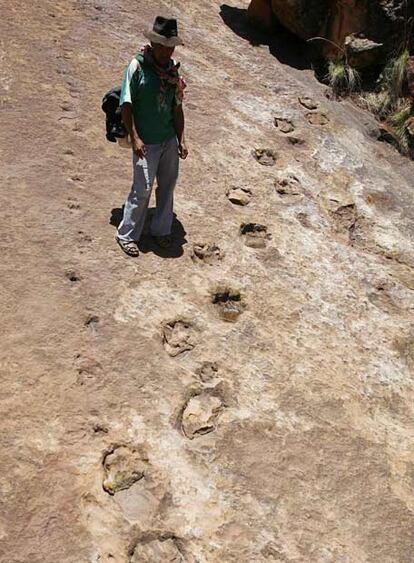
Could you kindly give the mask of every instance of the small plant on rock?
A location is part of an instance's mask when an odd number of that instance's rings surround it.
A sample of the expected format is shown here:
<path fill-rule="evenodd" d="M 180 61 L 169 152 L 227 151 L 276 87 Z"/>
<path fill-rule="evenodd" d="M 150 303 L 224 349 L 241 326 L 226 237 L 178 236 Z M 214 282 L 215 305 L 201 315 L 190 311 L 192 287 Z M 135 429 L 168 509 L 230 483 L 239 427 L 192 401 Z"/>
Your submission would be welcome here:
<path fill-rule="evenodd" d="M 378 92 L 369 92 L 364 94 L 360 96 L 360 100 L 367 110 L 374 114 L 374 115 L 380 119 L 384 119 L 389 113 L 392 105 L 390 96 L 387 91 L 382 90 Z"/>
<path fill-rule="evenodd" d="M 411 117 L 414 117 L 414 109 L 409 101 L 402 99 L 400 103 L 396 110 L 389 115 L 387 119 L 387 122 L 393 130 L 399 141 L 401 148 L 407 151 L 410 145 L 410 135 L 407 126 L 408 119 Z"/>
<path fill-rule="evenodd" d="M 351 94 L 360 88 L 361 81 L 359 71 L 349 64 L 348 55 L 345 48 L 326 38 L 322 37 L 315 37 L 308 40 L 308 41 L 321 40 L 333 45 L 340 54 L 337 58 L 328 60 L 328 67 L 325 79 L 332 88 L 336 95 L 347 94 Z"/>
<path fill-rule="evenodd" d="M 396 105 L 403 94 L 404 84 L 405 84 L 407 63 L 409 58 L 409 52 L 407 48 L 403 48 L 400 53 L 390 59 L 384 68 L 380 82 L 382 91 L 387 93 L 390 99 L 391 107 Z"/>
<path fill-rule="evenodd" d="M 341 94 L 345 93 L 349 94 L 359 89 L 360 85 L 360 77 L 359 73 L 355 68 L 351 67 L 345 59 L 338 59 L 336 60 L 330 60 L 328 64 L 328 70 L 326 78 L 333 90 L 337 94 Z"/>
<path fill-rule="evenodd" d="M 412 100 L 410 100 L 406 91 L 407 79 L 407 65 L 409 58 L 409 51 L 407 47 L 403 45 L 395 56 L 391 57 L 382 72 L 378 81 L 377 91 L 368 93 L 362 96 L 361 99 L 366 108 L 376 115 L 380 120 L 384 121 L 388 129 L 396 140 L 402 152 L 407 153 L 413 141 L 407 126 L 408 120 L 414 116 L 414 109 Z"/>

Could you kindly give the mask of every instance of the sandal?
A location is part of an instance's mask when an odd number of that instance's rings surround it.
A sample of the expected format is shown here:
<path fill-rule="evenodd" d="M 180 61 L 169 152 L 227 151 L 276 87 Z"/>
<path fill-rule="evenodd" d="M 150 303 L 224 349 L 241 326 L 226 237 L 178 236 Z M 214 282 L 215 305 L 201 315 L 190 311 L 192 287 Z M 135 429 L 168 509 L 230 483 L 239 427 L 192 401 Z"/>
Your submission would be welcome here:
<path fill-rule="evenodd" d="M 167 249 L 171 247 L 173 240 L 171 236 L 172 235 L 165 235 L 163 236 L 154 236 L 155 242 L 156 240 L 157 245 L 164 249 Z"/>
<path fill-rule="evenodd" d="M 125 242 L 116 237 L 116 241 L 117 241 L 119 245 L 126 254 L 132 257 L 138 257 L 139 255 L 139 251 L 137 245 L 137 243 L 133 241 Z"/>

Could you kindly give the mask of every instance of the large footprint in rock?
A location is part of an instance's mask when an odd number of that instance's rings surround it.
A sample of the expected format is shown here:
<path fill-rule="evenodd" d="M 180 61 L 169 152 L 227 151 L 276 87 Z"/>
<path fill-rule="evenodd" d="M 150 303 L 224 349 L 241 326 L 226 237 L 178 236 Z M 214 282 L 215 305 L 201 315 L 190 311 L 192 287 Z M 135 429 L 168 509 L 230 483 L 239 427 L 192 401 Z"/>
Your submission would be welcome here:
<path fill-rule="evenodd" d="M 250 189 L 241 187 L 234 187 L 227 190 L 226 194 L 230 202 L 234 204 L 234 205 L 245 206 L 249 204 L 252 197 L 252 192 Z"/>
<path fill-rule="evenodd" d="M 330 213 L 334 221 L 335 229 L 338 233 L 349 233 L 354 227 L 356 223 L 357 219 L 357 212 L 355 204 L 349 204 L 338 206 L 335 210 Z"/>
<path fill-rule="evenodd" d="M 303 96 L 298 98 L 299 103 L 304 107 L 310 110 L 314 110 L 318 108 L 318 102 L 317 102 L 313 99 L 307 96 Z"/>
<path fill-rule="evenodd" d="M 304 194 L 304 190 L 300 181 L 294 174 L 287 174 L 280 177 L 275 181 L 275 188 L 277 193 L 282 197 L 299 197 Z"/>
<path fill-rule="evenodd" d="M 162 337 L 165 350 L 171 357 L 175 357 L 183 353 L 183 352 L 192 350 L 195 345 L 195 339 L 193 327 L 189 322 L 182 320 L 175 320 L 164 324 L 162 328 Z"/>
<path fill-rule="evenodd" d="M 155 514 L 165 493 L 163 482 L 158 479 L 154 480 L 154 471 L 150 467 L 148 460 L 145 455 L 136 448 L 125 446 L 119 446 L 106 455 L 103 462 L 105 474 L 103 485 L 104 490 L 112 496 L 128 521 L 135 524 L 142 524 L 151 520 Z"/>
<path fill-rule="evenodd" d="M 159 538 L 143 543 L 138 543 L 130 559 L 130 563 L 185 563 L 186 560 L 180 550 L 175 539 L 170 537 L 165 539 Z"/>
<path fill-rule="evenodd" d="M 204 383 L 209 383 L 215 380 L 218 375 L 219 369 L 218 364 L 215 362 L 204 361 L 196 370 L 196 374 L 200 379 Z"/>
<path fill-rule="evenodd" d="M 270 237 L 267 231 L 267 226 L 255 223 L 243 223 L 240 227 L 240 235 L 244 237 L 245 244 L 249 247 L 258 249 L 261 248 L 265 248 Z"/>
<path fill-rule="evenodd" d="M 210 265 L 223 260 L 224 254 L 221 250 L 216 244 L 200 243 L 196 243 L 193 248 L 192 259 L 195 262 L 202 262 Z"/>
<path fill-rule="evenodd" d="M 276 116 L 275 118 L 274 116 L 274 124 L 277 129 L 281 132 L 285 134 L 292 133 L 295 129 L 293 123 L 290 119 Z"/>
<path fill-rule="evenodd" d="M 215 289 L 212 295 L 212 303 L 215 305 L 219 312 L 220 317 L 225 321 L 230 322 L 236 322 L 239 317 L 243 312 L 246 306 L 245 302 L 241 295 L 240 291 L 224 286 Z"/>
<path fill-rule="evenodd" d="M 305 116 L 309 124 L 313 125 L 322 126 L 326 125 L 330 121 L 328 117 L 325 113 L 317 112 L 308 112 Z"/>
<path fill-rule="evenodd" d="M 210 433 L 215 430 L 217 424 L 218 418 L 224 407 L 222 399 L 206 392 L 203 392 L 190 398 L 185 407 L 182 414 L 181 427 L 184 435 L 191 440 L 198 436 Z"/>
<path fill-rule="evenodd" d="M 129 488 L 138 481 L 143 478 L 147 465 L 148 460 L 135 448 L 128 446 L 118 446 L 105 455 L 103 461 L 103 466 L 105 474 L 103 482 L 103 487 L 106 492 L 112 495 L 118 492 Z"/>
<path fill-rule="evenodd" d="M 272 149 L 264 148 L 265 149 L 257 148 L 253 152 L 254 157 L 258 163 L 264 166 L 273 166 L 276 164 L 277 156 L 276 152 Z"/>

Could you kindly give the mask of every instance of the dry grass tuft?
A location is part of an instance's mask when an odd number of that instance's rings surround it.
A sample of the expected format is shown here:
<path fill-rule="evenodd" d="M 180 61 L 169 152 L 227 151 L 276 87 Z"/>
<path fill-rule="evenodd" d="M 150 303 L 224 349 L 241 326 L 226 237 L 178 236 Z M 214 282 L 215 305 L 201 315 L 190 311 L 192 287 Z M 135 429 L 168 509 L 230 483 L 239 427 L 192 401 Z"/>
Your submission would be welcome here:
<path fill-rule="evenodd" d="M 359 72 L 348 64 L 347 62 L 341 59 L 330 60 L 328 64 L 327 80 L 335 93 L 340 94 L 345 93 L 349 94 L 357 91 L 360 87 L 361 81 Z"/>

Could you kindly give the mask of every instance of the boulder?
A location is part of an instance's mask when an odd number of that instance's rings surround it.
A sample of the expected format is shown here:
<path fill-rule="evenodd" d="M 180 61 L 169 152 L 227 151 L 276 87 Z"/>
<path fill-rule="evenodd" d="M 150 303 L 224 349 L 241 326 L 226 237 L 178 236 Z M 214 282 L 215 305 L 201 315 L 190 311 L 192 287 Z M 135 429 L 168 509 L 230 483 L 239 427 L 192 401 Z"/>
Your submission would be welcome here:
<path fill-rule="evenodd" d="M 273 12 L 282 25 L 298 36 L 304 39 L 309 39 L 324 34 L 324 29 L 329 16 L 331 0 L 272 0 L 271 3 Z"/>
<path fill-rule="evenodd" d="M 414 143 L 414 117 L 409 117 L 411 118 L 408 118 L 405 124 L 407 131 L 410 136 L 413 140 Z"/>
<path fill-rule="evenodd" d="M 254 26 L 262 31 L 269 32 L 273 31 L 274 23 L 274 16 L 271 3 L 271 0 L 252 0 L 248 8 L 247 12 L 247 16 L 250 23 Z"/>
<path fill-rule="evenodd" d="M 358 37 L 353 34 L 346 37 L 345 42 L 345 48 L 347 52 L 349 64 L 353 67 L 361 69 L 375 65 L 377 61 L 381 59 L 383 48 L 383 43 L 376 43 L 376 42 L 363 37 Z"/>
<path fill-rule="evenodd" d="M 414 0 L 275 0 L 271 0 L 270 6 L 275 17 L 283 26 L 304 40 L 318 37 L 322 37 L 330 41 L 315 41 L 323 55 L 331 58 L 342 55 L 347 36 L 351 45 L 354 65 L 361 67 L 382 63 L 388 54 L 403 42 L 408 19 L 414 16 Z M 250 7 L 250 21 L 263 29 L 269 21 L 269 3 L 264 0 L 252 0 Z"/>
<path fill-rule="evenodd" d="M 407 88 L 408 94 L 412 101 L 414 102 L 414 56 L 410 56 L 407 62 L 406 68 L 407 84 Z"/>

